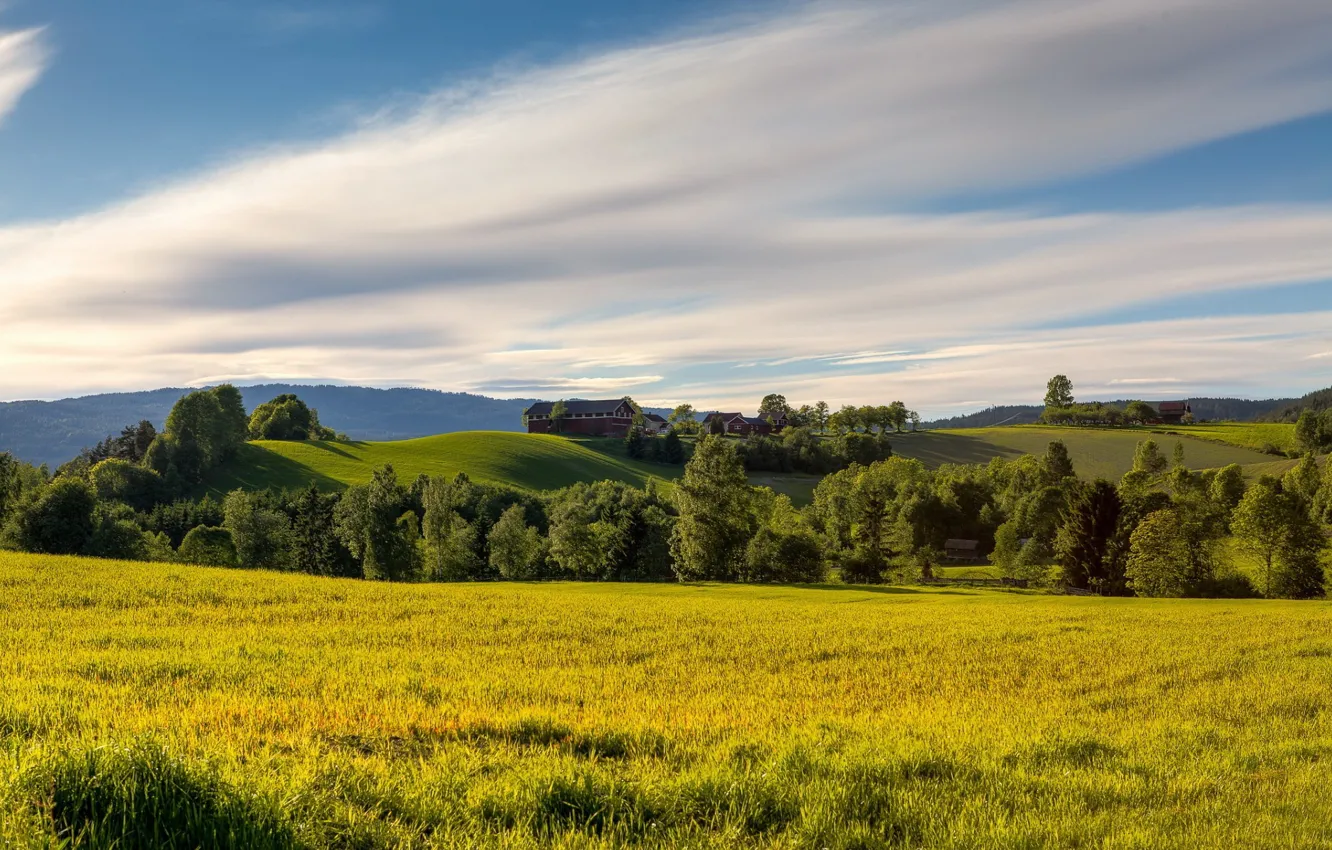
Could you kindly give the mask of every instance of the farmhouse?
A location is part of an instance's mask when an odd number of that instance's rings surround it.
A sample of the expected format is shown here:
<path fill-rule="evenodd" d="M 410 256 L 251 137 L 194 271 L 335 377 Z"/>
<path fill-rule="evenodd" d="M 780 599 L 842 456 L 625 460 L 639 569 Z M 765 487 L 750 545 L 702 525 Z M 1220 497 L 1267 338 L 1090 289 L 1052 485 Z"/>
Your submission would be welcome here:
<path fill-rule="evenodd" d="M 623 437 L 627 435 L 633 421 L 634 411 L 626 398 L 601 400 L 575 400 L 563 402 L 565 413 L 558 423 L 551 421 L 555 402 L 537 402 L 524 412 L 528 433 L 565 433 L 598 436 Z"/>
<path fill-rule="evenodd" d="M 786 416 L 781 416 L 770 422 L 765 418 L 745 416 L 739 413 L 712 413 L 705 418 L 703 426 L 705 431 L 710 431 L 714 420 L 721 420 L 723 433 L 744 436 L 756 434 L 766 435 L 780 432 L 787 424 Z"/>
<path fill-rule="evenodd" d="M 977 561 L 979 552 L 979 541 L 964 539 L 947 539 L 943 550 L 945 559 L 955 561 Z"/>
<path fill-rule="evenodd" d="M 1186 401 L 1163 401 L 1158 404 L 1158 418 L 1162 424 L 1181 424 L 1185 415 L 1191 414 L 1191 408 Z"/>
<path fill-rule="evenodd" d="M 669 429 L 669 423 L 665 418 L 658 414 L 645 412 L 643 415 L 643 430 L 646 435 L 653 436 L 663 434 Z"/>

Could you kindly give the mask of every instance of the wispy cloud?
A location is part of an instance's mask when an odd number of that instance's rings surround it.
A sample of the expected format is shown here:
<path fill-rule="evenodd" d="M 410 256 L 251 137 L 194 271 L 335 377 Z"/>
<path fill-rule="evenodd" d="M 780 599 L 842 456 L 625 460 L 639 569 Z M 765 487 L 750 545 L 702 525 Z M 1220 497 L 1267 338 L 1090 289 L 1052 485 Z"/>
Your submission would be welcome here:
<path fill-rule="evenodd" d="M 39 28 L 19 31 L 0 31 L 0 124 L 17 105 L 21 96 L 35 84 L 45 69 L 49 58 L 49 52 L 43 39 L 43 32 Z"/>
<path fill-rule="evenodd" d="M 813 5 L 791 15 L 439 93 L 406 118 L 382 119 L 317 147 L 273 151 L 85 217 L 0 230 L 0 311 L 10 318 L 0 351 L 0 396 L 191 381 L 202 374 L 336 375 L 373 384 L 390 375 L 423 385 L 478 388 L 515 395 L 647 387 L 653 395 L 737 400 L 754 394 L 757 381 L 783 381 L 793 397 L 907 397 L 920 408 L 958 398 L 1026 399 L 1056 363 L 1106 387 L 1119 376 L 1152 374 L 1166 355 L 1180 380 L 1222 375 L 1232 388 L 1301 373 L 1290 365 L 1328 347 L 1327 332 L 1301 322 L 1250 322 L 1283 335 L 1285 348 L 1241 335 L 1233 325 L 1189 325 L 1186 332 L 1216 334 L 1181 346 L 1178 325 L 1149 324 L 1095 334 L 1024 331 L 1169 296 L 1332 278 L 1332 209 L 1315 206 L 1040 217 L 1013 210 L 974 215 L 848 214 L 872 199 L 878 209 L 905 209 L 908 201 L 1079 174 L 1332 108 L 1332 18 L 1325 0 L 1092 0 L 1083 3 L 1017 2 L 986 10 L 963 3 Z"/>

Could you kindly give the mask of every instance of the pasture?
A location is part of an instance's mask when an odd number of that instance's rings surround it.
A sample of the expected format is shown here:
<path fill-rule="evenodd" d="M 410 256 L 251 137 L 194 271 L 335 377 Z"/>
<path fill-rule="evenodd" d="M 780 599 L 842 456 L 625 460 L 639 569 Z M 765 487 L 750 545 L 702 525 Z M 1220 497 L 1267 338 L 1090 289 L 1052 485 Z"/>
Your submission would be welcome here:
<path fill-rule="evenodd" d="M 910 847 L 1314 847 L 1332 840 L 1332 610 L 1326 603 L 1074 598 L 998 592 L 888 588 L 564 584 L 393 585 L 286 575 L 0 553 L 0 847 L 185 847 L 662 847 L 843 848 Z"/>
<path fill-rule="evenodd" d="M 408 483 L 421 474 L 451 478 L 462 471 L 476 481 L 536 491 L 563 488 L 579 482 L 619 481 L 642 488 L 651 477 L 667 488 L 684 473 L 682 467 L 636 461 L 626 457 L 621 440 L 503 432 L 459 432 L 411 440 L 387 442 L 298 442 L 256 441 L 243 445 L 235 459 L 211 473 L 205 489 L 218 496 L 235 489 L 302 489 L 313 483 L 328 491 L 369 482 L 375 469 L 392 463 L 401 481 Z M 799 474 L 755 473 L 752 482 L 789 495 L 797 505 L 809 504 L 818 477 Z"/>
<path fill-rule="evenodd" d="M 1177 442 L 1184 443 L 1187 466 L 1194 469 L 1218 468 L 1234 463 L 1244 466 L 1251 476 L 1256 470 L 1282 472 L 1294 462 L 1278 460 L 1253 448 L 1212 438 L 1229 432 L 1222 426 L 1215 426 L 1206 439 L 1192 439 L 1193 427 L 1175 429 L 1175 434 L 1164 433 L 1162 429 L 1065 427 L 1024 425 L 952 430 L 935 430 L 895 435 L 892 442 L 895 455 L 922 460 L 930 468 L 946 463 L 986 463 L 994 457 L 1015 458 L 1025 454 L 1041 455 L 1051 440 L 1064 440 L 1077 473 L 1083 477 L 1116 480 L 1131 468 L 1137 443 L 1150 437 L 1158 443 L 1168 458 Z M 1291 429 L 1289 424 L 1271 427 Z"/>

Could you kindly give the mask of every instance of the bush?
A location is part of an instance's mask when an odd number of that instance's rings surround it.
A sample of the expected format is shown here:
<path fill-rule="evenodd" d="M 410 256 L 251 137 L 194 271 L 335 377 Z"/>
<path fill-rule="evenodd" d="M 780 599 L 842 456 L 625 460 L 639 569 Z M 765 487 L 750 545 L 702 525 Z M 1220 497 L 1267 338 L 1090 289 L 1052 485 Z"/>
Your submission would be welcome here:
<path fill-rule="evenodd" d="M 231 532 L 225 528 L 201 526 L 193 529 L 186 535 L 179 549 L 178 556 L 181 561 L 197 565 L 233 567 L 237 565 L 237 556 L 235 544 Z"/>

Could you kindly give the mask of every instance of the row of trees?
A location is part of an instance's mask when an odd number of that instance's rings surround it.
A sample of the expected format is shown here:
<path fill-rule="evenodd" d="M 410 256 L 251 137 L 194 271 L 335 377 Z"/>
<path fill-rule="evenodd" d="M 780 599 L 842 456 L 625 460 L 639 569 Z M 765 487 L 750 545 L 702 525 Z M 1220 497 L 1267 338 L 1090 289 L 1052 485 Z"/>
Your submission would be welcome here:
<path fill-rule="evenodd" d="M 1077 403 L 1073 395 L 1073 385 L 1068 377 L 1061 374 L 1051 378 L 1047 384 L 1047 390 L 1044 402 L 1045 408 L 1040 418 L 1041 422 L 1054 425 L 1109 426 L 1144 425 L 1159 419 L 1159 413 L 1152 405 L 1140 400 L 1130 400 L 1121 406 L 1099 402 Z M 1184 413 L 1183 424 L 1191 424 L 1193 420 L 1192 413 Z"/>
<path fill-rule="evenodd" d="M 1296 422 L 1295 433 L 1297 443 L 1304 452 L 1326 453 L 1332 451 L 1332 408 L 1319 411 L 1306 407 L 1300 414 Z"/>

